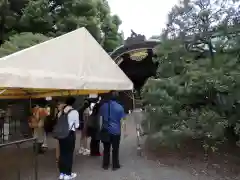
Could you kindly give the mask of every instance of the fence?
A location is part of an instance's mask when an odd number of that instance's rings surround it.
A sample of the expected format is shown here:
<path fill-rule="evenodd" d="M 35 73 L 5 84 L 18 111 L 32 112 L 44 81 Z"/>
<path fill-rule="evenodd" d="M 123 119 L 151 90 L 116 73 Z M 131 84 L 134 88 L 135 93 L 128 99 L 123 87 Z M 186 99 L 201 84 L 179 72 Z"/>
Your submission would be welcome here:
<path fill-rule="evenodd" d="M 26 146 L 22 148 L 20 147 L 22 146 L 30 143 L 32 145 L 37 142 L 35 138 L 28 138 L 30 139 L 25 139 L 11 142 L 2 144 L 0 144 L 0 149 L 2 152 L 0 153 L 2 157 L 1 156 L 0 169 L 1 179 L 8 180 L 8 179 L 15 180 L 38 180 L 38 155 L 36 151 L 35 152 L 33 147 L 31 151 L 33 159 L 32 158 L 33 165 L 31 162 L 30 164 L 33 169 L 31 171 L 29 176 L 29 172 L 24 171 L 26 172 L 23 173 L 22 169 L 24 168 L 24 165 L 27 161 L 24 156 L 24 153 L 27 153 L 26 148 L 27 150 Z M 20 153 L 22 149 L 23 153 Z M 7 170 L 5 167 L 6 164 Z M 24 176 L 22 179 L 22 175 Z M 8 168 L 11 167 L 11 169 Z M 8 164 L 10 163 L 11 165 Z"/>
<path fill-rule="evenodd" d="M 1 100 L 0 103 L 0 144 L 1 144 L 18 140 L 26 138 L 30 138 L 32 133 L 30 127 L 29 129 L 27 118 L 28 120 L 29 112 L 29 101 L 27 100 L 15 101 L 5 100 Z"/>

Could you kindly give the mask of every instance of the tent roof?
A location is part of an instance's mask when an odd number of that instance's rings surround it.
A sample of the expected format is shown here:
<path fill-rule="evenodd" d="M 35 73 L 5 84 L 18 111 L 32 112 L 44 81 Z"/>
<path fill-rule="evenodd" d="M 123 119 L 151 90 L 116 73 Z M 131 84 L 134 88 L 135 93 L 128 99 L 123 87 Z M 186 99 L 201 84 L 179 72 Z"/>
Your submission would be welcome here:
<path fill-rule="evenodd" d="M 7 92 L 12 91 L 11 96 L 16 95 L 16 97 L 22 96 L 23 92 L 27 95 L 41 97 L 45 94 L 51 95 L 51 91 L 57 92 L 58 90 L 73 91 L 76 93 L 84 94 L 109 91 L 110 90 L 129 90 L 133 88 L 133 85 L 131 81 L 114 62 L 111 58 L 85 28 L 81 28 L 74 31 L 34 46 L 4 57 L 0 59 L 0 97 L 9 96 Z M 19 90 L 19 96 L 17 93 Z"/>

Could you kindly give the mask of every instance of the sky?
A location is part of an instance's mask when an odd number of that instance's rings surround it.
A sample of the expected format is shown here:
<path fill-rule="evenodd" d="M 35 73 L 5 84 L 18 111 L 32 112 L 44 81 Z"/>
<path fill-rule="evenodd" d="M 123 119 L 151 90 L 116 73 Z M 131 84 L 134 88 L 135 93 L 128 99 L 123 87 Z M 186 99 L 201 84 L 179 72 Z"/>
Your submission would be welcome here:
<path fill-rule="evenodd" d="M 124 33 L 125 38 L 129 37 L 131 33 L 131 29 L 133 29 L 136 33 L 145 35 L 148 39 L 149 38 L 153 35 L 158 35 L 160 34 L 162 29 L 164 28 L 167 21 L 167 15 L 173 6 L 179 2 L 179 0 L 108 0 L 112 13 L 113 14 L 117 14 L 120 18 L 122 20 L 122 24 L 120 28 Z"/>

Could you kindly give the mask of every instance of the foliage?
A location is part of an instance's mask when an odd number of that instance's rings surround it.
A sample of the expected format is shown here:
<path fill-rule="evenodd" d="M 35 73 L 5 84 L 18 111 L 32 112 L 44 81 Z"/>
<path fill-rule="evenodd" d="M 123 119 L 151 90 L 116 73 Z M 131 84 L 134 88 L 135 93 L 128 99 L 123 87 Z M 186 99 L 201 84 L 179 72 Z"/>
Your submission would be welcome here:
<path fill-rule="evenodd" d="M 190 138 L 201 140 L 204 148 L 211 147 L 215 150 L 214 146 L 219 143 L 222 143 L 230 137 L 226 134 L 226 129 L 234 129 L 235 136 L 240 136 L 240 62 L 240 52 L 239 48 L 240 32 L 240 23 L 239 2 L 235 1 L 219 0 L 214 1 L 206 0 L 184 0 L 178 5 L 174 7 L 169 15 L 169 20 L 167 26 L 162 35 L 161 39 L 162 43 L 158 49 L 158 55 L 159 67 L 157 73 L 157 79 L 149 79 L 145 85 L 142 93 L 146 106 L 148 119 L 150 120 L 152 125 L 151 131 L 163 145 L 170 145 L 174 147 L 179 147 L 181 142 Z"/>
<path fill-rule="evenodd" d="M 1 14 L 0 23 L 0 37 L 1 41 L 0 44 L 3 44 L 12 35 L 24 32 L 29 32 L 41 34 L 50 37 L 55 37 L 66 33 L 81 27 L 86 27 L 93 36 L 105 49 L 105 50 L 110 52 L 118 46 L 122 44 L 122 34 L 118 32 L 121 21 L 118 16 L 110 14 L 110 8 L 106 0 L 90 0 L 86 1 L 82 0 L 43 0 L 13 0 L 11 1 L 4 1 L 0 5 Z"/>
<path fill-rule="evenodd" d="M 41 34 L 25 33 L 19 33 L 21 34 L 17 34 L 10 37 L 8 41 L 5 41 L 2 45 L 0 49 L 0 57 L 3 57 L 10 54 L 24 49 L 40 43 L 50 39 L 50 38 L 45 36 Z"/>

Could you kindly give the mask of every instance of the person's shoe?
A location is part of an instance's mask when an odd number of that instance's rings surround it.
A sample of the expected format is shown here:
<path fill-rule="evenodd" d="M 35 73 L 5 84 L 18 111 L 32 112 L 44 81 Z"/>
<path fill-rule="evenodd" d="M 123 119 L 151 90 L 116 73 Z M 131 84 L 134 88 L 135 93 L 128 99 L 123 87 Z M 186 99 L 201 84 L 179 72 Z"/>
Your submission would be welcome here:
<path fill-rule="evenodd" d="M 45 142 L 45 144 L 42 144 L 42 148 L 48 148 L 48 146 Z"/>
<path fill-rule="evenodd" d="M 69 180 L 73 179 L 77 177 L 77 174 L 75 173 L 71 173 L 71 175 L 65 175 L 63 179 L 64 180 Z"/>
<path fill-rule="evenodd" d="M 82 154 L 85 155 L 90 155 L 90 150 L 86 149 L 85 148 Z"/>
<path fill-rule="evenodd" d="M 115 166 L 111 169 L 114 171 L 115 171 L 121 168 L 121 166 L 119 165 L 117 166 Z"/>
<path fill-rule="evenodd" d="M 59 180 L 63 180 L 65 175 L 62 173 L 60 173 L 59 178 Z"/>
<path fill-rule="evenodd" d="M 79 154 L 83 154 L 84 150 L 85 149 L 81 147 L 78 152 Z"/>

